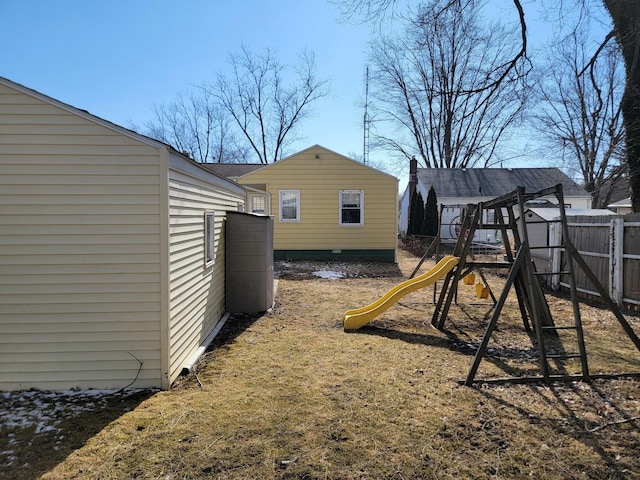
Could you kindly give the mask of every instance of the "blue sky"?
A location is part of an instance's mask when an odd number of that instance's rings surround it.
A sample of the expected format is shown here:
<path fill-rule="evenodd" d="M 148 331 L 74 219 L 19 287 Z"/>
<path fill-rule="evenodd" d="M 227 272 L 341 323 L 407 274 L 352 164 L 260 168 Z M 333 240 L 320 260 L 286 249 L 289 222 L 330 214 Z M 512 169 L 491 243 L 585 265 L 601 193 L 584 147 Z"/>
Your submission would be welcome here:
<path fill-rule="evenodd" d="M 324 0 L 107 0 L 0 0 L 0 45 L 0 75 L 122 126 L 142 125 L 153 117 L 153 105 L 170 102 L 193 87 L 214 79 L 218 71 L 226 69 L 229 52 L 239 51 L 242 44 L 257 52 L 267 47 L 276 49 L 281 63 L 295 63 L 300 49 L 307 48 L 315 53 L 318 76 L 331 80 L 331 93 L 314 106 L 313 117 L 305 121 L 303 128 L 304 139 L 295 145 L 295 151 L 317 143 L 345 155 L 362 153 L 363 134 L 362 125 L 363 111 L 356 106 L 363 94 L 366 48 L 370 28 L 338 23 L 338 8 Z"/>
<path fill-rule="evenodd" d="M 318 76 L 330 80 L 331 94 L 314 105 L 313 116 L 303 123 L 301 131 L 304 138 L 293 146 L 292 153 L 317 143 L 347 156 L 362 155 L 363 146 L 363 111 L 360 106 L 364 93 L 364 77 L 371 26 L 340 23 L 338 7 L 324 0 L 0 0 L 0 45 L 0 75 L 112 122 L 130 128 L 143 125 L 153 118 L 153 105 L 169 103 L 195 86 L 214 80 L 217 73 L 226 69 L 229 53 L 238 51 L 243 44 L 255 53 L 267 47 L 275 49 L 282 63 L 294 64 L 301 49 L 306 48 L 315 53 Z M 536 24 L 538 4 L 529 2 L 526 7 L 531 47 L 543 43 L 549 29 Z M 510 1 L 490 2 L 493 16 L 502 18 L 515 13 Z M 509 166 L 544 166 L 540 159 L 522 157 L 517 154 Z M 385 153 L 371 150 L 371 164 L 381 166 Z M 404 181 L 407 171 L 390 171 Z M 515 152 L 525 150 L 523 139 L 514 148 Z"/>

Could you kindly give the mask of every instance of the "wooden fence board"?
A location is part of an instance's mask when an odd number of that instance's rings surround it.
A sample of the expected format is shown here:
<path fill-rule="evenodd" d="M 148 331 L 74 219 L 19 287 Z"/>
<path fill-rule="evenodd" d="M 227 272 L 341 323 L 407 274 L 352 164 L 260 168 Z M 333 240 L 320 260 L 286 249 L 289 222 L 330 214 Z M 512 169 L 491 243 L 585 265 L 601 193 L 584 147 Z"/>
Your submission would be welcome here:
<path fill-rule="evenodd" d="M 632 259 L 625 259 L 623 263 L 625 274 L 625 280 L 623 288 L 623 297 L 636 300 L 640 302 L 640 260 Z"/>
<path fill-rule="evenodd" d="M 594 217 L 582 216 L 568 217 L 568 228 L 571 241 L 594 274 L 614 299 L 630 307 L 636 308 L 640 307 L 640 214 L 624 216 L 624 228 L 614 229 L 614 222 L 620 222 L 619 217 Z M 585 296 L 592 297 L 591 292 L 595 293 L 594 287 L 580 268 L 575 268 L 577 287 Z M 557 250 L 553 255 L 561 255 L 561 270 L 567 271 L 565 255 L 563 251 Z M 563 274 L 560 282 L 565 288 L 568 284 L 568 276 Z M 618 247 L 614 248 L 616 242 L 621 242 L 622 248 Z M 621 234 L 623 238 L 616 238 Z"/>
<path fill-rule="evenodd" d="M 640 255 L 640 226 L 625 226 L 624 241 L 624 254 Z"/>

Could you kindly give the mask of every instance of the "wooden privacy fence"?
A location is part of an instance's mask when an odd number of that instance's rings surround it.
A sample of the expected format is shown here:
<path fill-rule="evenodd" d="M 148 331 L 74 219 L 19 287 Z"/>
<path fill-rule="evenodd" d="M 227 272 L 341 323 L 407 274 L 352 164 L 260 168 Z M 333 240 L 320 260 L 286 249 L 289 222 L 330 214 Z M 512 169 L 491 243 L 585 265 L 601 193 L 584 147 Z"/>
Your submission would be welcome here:
<path fill-rule="evenodd" d="M 613 301 L 620 306 L 635 310 L 640 310 L 640 214 L 630 214 L 625 216 L 596 217 L 582 216 L 568 216 L 568 226 L 570 239 L 586 262 L 607 290 Z M 579 267 L 576 271 L 577 290 L 584 296 L 596 299 L 600 297 Z M 550 272 L 566 271 L 566 255 L 563 249 L 557 248 L 551 250 Z M 562 245 L 560 224 L 551 224 L 549 231 L 549 245 Z M 551 275 L 550 286 L 555 290 L 569 287 L 567 275 Z"/>

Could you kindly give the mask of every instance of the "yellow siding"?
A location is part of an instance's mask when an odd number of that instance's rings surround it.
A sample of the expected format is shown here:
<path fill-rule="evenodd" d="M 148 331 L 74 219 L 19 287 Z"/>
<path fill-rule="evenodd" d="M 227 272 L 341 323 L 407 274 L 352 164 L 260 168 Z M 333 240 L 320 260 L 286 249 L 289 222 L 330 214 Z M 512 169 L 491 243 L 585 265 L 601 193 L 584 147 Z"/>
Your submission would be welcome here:
<path fill-rule="evenodd" d="M 54 104 L 0 84 L 0 389 L 41 388 L 120 388 L 132 382 L 138 373 L 139 361 L 143 364 L 134 387 L 158 386 L 161 378 L 159 305 L 160 301 L 160 202 L 158 149 Z"/>
<path fill-rule="evenodd" d="M 397 180 L 391 176 L 320 147 L 313 147 L 298 154 L 243 176 L 238 181 L 242 184 L 255 184 L 264 183 L 271 194 L 271 211 L 274 217 L 274 250 L 388 249 L 395 249 L 397 238 Z M 339 190 L 364 190 L 364 226 L 339 226 Z M 279 222 L 279 190 L 300 190 L 300 222 Z"/>
<path fill-rule="evenodd" d="M 237 210 L 238 204 L 244 202 L 244 192 L 238 187 L 233 191 L 227 190 L 204 180 L 171 169 L 169 186 L 170 192 L 170 269 L 169 273 L 170 285 L 170 314 L 169 341 L 170 362 L 169 369 L 169 382 L 173 381 L 211 332 L 225 312 L 225 275 L 224 234 L 223 225 L 227 210 Z M 213 211 L 215 215 L 215 238 L 216 256 L 213 266 L 205 268 L 204 233 L 204 211 Z"/>

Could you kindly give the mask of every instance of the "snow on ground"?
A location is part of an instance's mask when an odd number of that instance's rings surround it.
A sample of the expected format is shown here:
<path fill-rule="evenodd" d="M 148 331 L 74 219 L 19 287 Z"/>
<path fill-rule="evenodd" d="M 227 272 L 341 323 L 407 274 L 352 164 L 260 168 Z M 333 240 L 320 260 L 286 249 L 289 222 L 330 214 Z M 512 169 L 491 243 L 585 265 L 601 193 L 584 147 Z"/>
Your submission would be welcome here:
<path fill-rule="evenodd" d="M 344 278 L 345 274 L 342 272 L 335 271 L 329 270 L 317 270 L 319 271 L 314 271 L 313 274 L 318 277 L 325 279 L 335 280 L 336 279 Z"/>
<path fill-rule="evenodd" d="M 376 278 L 402 275 L 397 265 L 393 263 L 373 262 L 320 261 L 306 260 L 300 260 L 298 261 L 276 261 L 274 264 L 274 275 L 276 278 L 293 279 L 308 279 L 319 278 L 333 280 L 352 278 Z"/>
<path fill-rule="evenodd" d="M 0 395 L 2 407 L 0 411 L 0 426 L 2 430 L 15 427 L 22 428 L 35 427 L 35 434 L 56 430 L 56 424 L 63 419 L 76 414 L 95 409 L 100 407 L 101 403 L 106 403 L 108 395 L 114 391 L 97 390 L 50 392 L 46 392 L 34 390 L 15 392 L 2 392 Z"/>
<path fill-rule="evenodd" d="M 0 438 L 4 438 L 3 444 L 4 448 L 0 450 L 0 469 L 3 465 L 10 466 L 16 460 L 15 449 L 25 447 L 19 443 L 19 437 L 24 438 L 24 434 L 18 435 L 25 431 L 32 431 L 34 436 L 48 433 L 56 437 L 56 441 L 52 448 L 57 451 L 64 438 L 61 427 L 66 420 L 84 413 L 99 411 L 116 398 L 122 399 L 141 391 L 140 389 L 114 390 L 93 390 L 44 391 L 36 390 L 9 392 L 0 392 Z"/>

